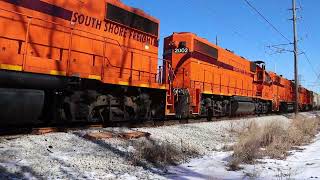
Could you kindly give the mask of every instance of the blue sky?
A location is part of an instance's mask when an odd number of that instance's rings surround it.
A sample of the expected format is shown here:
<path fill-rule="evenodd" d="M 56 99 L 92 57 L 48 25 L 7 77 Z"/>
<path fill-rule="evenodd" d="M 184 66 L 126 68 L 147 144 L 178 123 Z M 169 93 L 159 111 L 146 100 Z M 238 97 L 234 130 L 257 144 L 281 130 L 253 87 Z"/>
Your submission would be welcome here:
<path fill-rule="evenodd" d="M 232 50 L 237 54 L 245 57 L 251 60 L 262 60 L 266 62 L 268 69 L 283 75 L 289 79 L 293 79 L 293 55 L 291 52 L 277 53 L 266 46 L 289 43 L 276 32 L 251 9 L 249 7 L 244 0 L 146 0 L 121 0 L 126 4 L 141 9 L 160 20 L 160 48 L 159 53 L 162 55 L 163 38 L 172 34 L 172 32 L 192 32 L 215 43 L 215 37 L 218 36 L 220 46 Z M 320 0 L 297 0 L 297 5 L 302 7 L 298 12 L 299 19 L 298 24 L 299 48 L 307 53 L 312 66 L 309 64 L 304 55 L 299 55 L 299 73 L 301 76 L 301 83 L 306 87 L 315 91 L 320 92 L 320 82 L 315 73 L 320 74 L 320 64 L 319 58 L 320 52 L 320 24 L 318 18 L 318 13 L 320 5 Z M 291 6 L 291 0 L 248 0 L 288 38 L 292 40 L 292 21 L 288 20 L 292 17 L 292 13 L 288 10 Z M 292 50 L 292 46 L 280 46 L 286 49 Z"/>

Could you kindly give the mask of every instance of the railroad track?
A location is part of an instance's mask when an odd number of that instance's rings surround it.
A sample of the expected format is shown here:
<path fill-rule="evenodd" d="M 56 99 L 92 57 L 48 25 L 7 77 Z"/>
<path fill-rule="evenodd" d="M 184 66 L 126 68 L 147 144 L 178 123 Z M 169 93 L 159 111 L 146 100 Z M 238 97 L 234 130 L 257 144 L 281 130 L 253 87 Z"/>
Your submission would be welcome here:
<path fill-rule="evenodd" d="M 49 133 L 60 132 L 65 132 L 78 130 L 93 129 L 99 129 L 107 127 L 125 127 L 134 128 L 151 127 L 170 126 L 180 124 L 189 124 L 209 122 L 206 118 L 200 118 L 198 119 L 183 119 L 177 120 L 173 119 L 162 121 L 150 121 L 141 123 L 123 122 L 114 122 L 111 124 L 96 123 L 92 124 L 75 124 L 60 126 L 62 125 L 56 126 L 46 126 L 45 124 L 34 127 L 29 126 L 25 127 L 20 127 L 0 128 L 0 137 L 14 136 L 19 135 L 40 135 Z M 292 118 L 292 114 L 281 114 L 269 113 L 271 114 L 257 115 L 251 115 L 231 117 L 225 117 L 213 118 L 211 122 L 215 122 L 229 120 L 235 120 L 243 118 L 265 117 L 275 115 L 284 115 Z"/>
<path fill-rule="evenodd" d="M 22 127 L 17 128 L 13 127 L 7 128 L 0 128 L 0 136 L 20 135 L 24 135 L 28 134 L 35 135 L 39 135 L 56 132 L 67 132 L 73 130 L 89 129 L 98 128 L 102 128 L 104 127 L 103 124 L 89 124 L 81 126 L 79 125 L 75 125 L 55 126 L 49 126 L 41 125 L 43 126 L 34 127 L 28 126 L 30 127 L 26 127 L 20 128 Z"/>

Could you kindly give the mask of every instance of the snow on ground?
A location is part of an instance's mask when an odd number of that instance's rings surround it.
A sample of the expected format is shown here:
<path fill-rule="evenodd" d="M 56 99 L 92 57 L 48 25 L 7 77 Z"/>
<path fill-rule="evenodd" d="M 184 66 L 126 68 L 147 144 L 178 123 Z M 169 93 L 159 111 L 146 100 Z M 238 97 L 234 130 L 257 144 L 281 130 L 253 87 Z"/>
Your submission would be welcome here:
<path fill-rule="evenodd" d="M 300 150 L 292 151 L 293 155 L 289 156 L 286 160 L 277 160 L 265 159 L 261 161 L 267 164 L 259 164 L 255 166 L 247 166 L 246 168 L 249 172 L 254 170 L 260 174 L 258 174 L 261 178 L 280 177 L 284 179 L 288 177 L 294 179 L 320 179 L 320 159 L 319 155 L 320 149 L 320 134 L 316 136 L 316 137 L 313 143 L 309 145 L 304 147 Z"/>
<path fill-rule="evenodd" d="M 192 179 L 196 180 L 201 179 L 252 179 L 250 178 L 259 179 L 320 179 L 320 160 L 319 156 L 320 148 L 320 134 L 315 138 L 315 142 L 310 145 L 303 147 L 305 150 L 293 151 L 293 155 L 289 156 L 286 160 L 282 160 L 264 159 L 260 164 L 250 165 L 244 165 L 244 169 L 239 171 L 229 171 L 225 168 L 232 153 L 230 152 L 212 152 L 211 154 L 201 158 L 192 160 L 188 163 L 174 167 L 170 167 L 167 176 L 170 179 Z"/>
<path fill-rule="evenodd" d="M 19 179 L 23 178 L 32 179 L 138 179 L 146 179 L 157 178 L 157 174 L 153 173 L 151 169 L 131 165 L 128 154 L 125 149 L 126 142 L 116 139 L 110 139 L 107 141 L 91 141 L 84 139 L 76 133 L 54 133 L 41 136 L 24 136 L 17 139 L 9 140 L 1 140 L 0 147 L 0 179 Z"/>
<path fill-rule="evenodd" d="M 319 161 L 316 156 L 316 152 L 320 152 L 320 136 L 318 136 L 314 144 L 307 146 L 303 152 L 296 152 L 285 161 L 265 160 L 266 164 L 251 166 L 245 166 L 244 171 L 234 172 L 230 172 L 226 170 L 225 166 L 232 152 L 223 152 L 219 150 L 225 145 L 235 143 L 236 137 L 230 131 L 230 129 L 242 127 L 253 121 L 262 124 L 273 121 L 280 121 L 287 125 L 290 119 L 284 116 L 268 116 L 247 119 L 180 125 L 152 128 L 139 128 L 135 129 L 119 128 L 109 128 L 83 131 L 76 131 L 65 133 L 54 133 L 38 136 L 32 135 L 28 135 L 16 137 L 0 137 L 0 179 L 242 179 L 248 173 L 261 175 L 262 178 L 274 177 L 280 173 L 277 169 L 278 166 L 284 174 L 286 167 L 295 178 L 310 178 L 320 172 L 320 166 Z M 85 139 L 82 136 L 87 132 L 107 131 L 116 132 L 132 131 L 137 130 L 151 133 L 151 138 L 157 141 L 173 143 L 177 145 L 189 146 L 198 149 L 203 156 L 202 158 L 193 159 L 188 163 L 173 167 L 169 167 L 166 173 L 160 170 L 154 168 L 147 164 L 142 163 L 137 166 L 133 165 L 129 152 L 132 150 L 132 141 L 124 140 L 117 138 L 96 141 Z M 303 116 L 312 116 L 308 113 Z"/>
<path fill-rule="evenodd" d="M 190 179 L 194 180 L 203 179 L 275 179 L 320 179 L 320 134 L 318 134 L 311 145 L 300 147 L 296 150 L 291 151 L 291 154 L 287 159 L 283 160 L 265 159 L 261 160 L 261 163 L 253 165 L 243 165 L 244 170 L 236 171 L 228 171 L 226 167 L 231 157 L 232 152 L 216 151 L 210 153 L 203 157 L 192 160 L 188 163 L 177 166 L 169 167 L 169 172 L 167 175 L 167 179 Z M 309 113 L 301 113 L 302 117 L 309 118 L 315 117 L 319 114 Z"/>

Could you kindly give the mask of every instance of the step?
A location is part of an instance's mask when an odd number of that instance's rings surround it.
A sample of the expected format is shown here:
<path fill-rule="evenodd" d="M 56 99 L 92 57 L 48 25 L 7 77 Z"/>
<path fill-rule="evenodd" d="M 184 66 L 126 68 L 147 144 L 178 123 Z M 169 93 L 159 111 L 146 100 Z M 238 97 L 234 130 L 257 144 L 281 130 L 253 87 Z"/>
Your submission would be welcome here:
<path fill-rule="evenodd" d="M 175 116 L 177 114 L 175 113 L 166 113 L 167 116 Z"/>

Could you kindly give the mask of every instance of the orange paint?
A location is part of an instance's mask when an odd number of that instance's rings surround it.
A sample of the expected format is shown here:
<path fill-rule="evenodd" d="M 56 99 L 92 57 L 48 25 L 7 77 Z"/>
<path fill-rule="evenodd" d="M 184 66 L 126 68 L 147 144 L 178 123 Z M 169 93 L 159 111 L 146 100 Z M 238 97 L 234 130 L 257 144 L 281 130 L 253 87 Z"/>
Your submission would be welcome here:
<path fill-rule="evenodd" d="M 64 76 L 75 76 L 83 78 L 94 79 L 111 84 L 119 84 L 119 82 L 125 82 L 129 85 L 137 85 L 141 84 L 153 88 L 159 88 L 159 84 L 157 80 L 158 68 L 158 44 L 159 20 L 148 15 L 142 11 L 125 5 L 117 0 L 77 1 L 79 0 L 55 0 L 33 1 L 38 3 L 31 4 L 26 1 L 19 2 L 10 0 L 0 1 L 0 26 L 2 27 L 0 31 L 0 64 L 5 64 L 5 67 L 22 67 L 22 71 L 34 73 Z M 139 20 L 131 25 L 121 19 L 117 19 L 118 13 L 129 13 Z M 139 21 L 148 24 L 145 26 L 139 25 Z M 10 68 L 15 71 L 18 68 Z"/>

